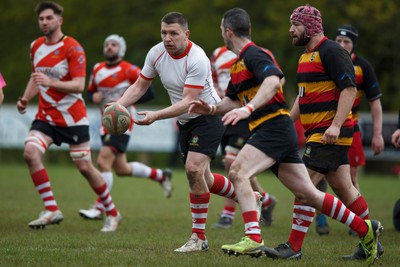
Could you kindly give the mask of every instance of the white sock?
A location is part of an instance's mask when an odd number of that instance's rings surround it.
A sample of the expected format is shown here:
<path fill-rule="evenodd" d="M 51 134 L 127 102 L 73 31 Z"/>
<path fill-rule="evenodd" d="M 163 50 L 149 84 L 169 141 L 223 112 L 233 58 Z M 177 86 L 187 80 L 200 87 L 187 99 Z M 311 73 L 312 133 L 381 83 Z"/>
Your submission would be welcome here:
<path fill-rule="evenodd" d="M 113 173 L 111 172 L 102 172 L 101 174 L 107 185 L 109 191 L 111 191 L 111 189 L 113 185 Z"/>
<path fill-rule="evenodd" d="M 144 164 L 139 162 L 132 162 L 128 163 L 132 166 L 132 176 L 137 177 L 143 177 L 147 178 L 150 177 L 152 169 L 153 168 L 151 168 Z"/>

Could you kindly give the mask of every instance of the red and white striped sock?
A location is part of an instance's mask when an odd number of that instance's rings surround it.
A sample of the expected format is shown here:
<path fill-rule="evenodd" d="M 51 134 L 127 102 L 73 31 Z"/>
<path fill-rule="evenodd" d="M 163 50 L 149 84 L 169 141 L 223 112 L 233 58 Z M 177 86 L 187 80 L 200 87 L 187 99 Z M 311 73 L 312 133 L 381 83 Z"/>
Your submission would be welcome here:
<path fill-rule="evenodd" d="M 214 178 L 214 182 L 211 188 L 209 188 L 210 192 L 217 195 L 231 199 L 235 201 L 237 201 L 237 199 L 232 182 L 228 181 L 230 180 L 224 176 L 219 174 L 213 173 Z"/>
<path fill-rule="evenodd" d="M 192 233 L 196 233 L 198 237 L 202 240 L 205 240 L 205 227 L 207 218 L 209 202 L 210 200 L 210 194 L 209 192 L 201 195 L 195 195 L 191 193 L 190 194 L 190 204 L 192 215 Z"/>
<path fill-rule="evenodd" d="M 262 242 L 261 236 L 261 232 L 259 224 L 258 216 L 257 215 L 257 211 L 253 210 L 255 211 L 250 211 L 242 213 L 243 221 L 244 219 L 245 235 L 247 236 L 254 241 L 260 243 Z"/>
<path fill-rule="evenodd" d="M 371 219 L 370 218 L 370 216 L 368 206 L 363 196 L 361 194 L 355 201 L 348 206 L 348 209 L 355 213 L 357 215 L 361 218 L 365 220 Z"/>
<path fill-rule="evenodd" d="M 358 216 L 351 211 L 338 199 L 332 195 L 325 193 L 324 201 L 321 212 L 326 215 L 332 218 L 345 224 L 358 233 L 360 237 L 364 236 L 368 232 L 368 227 L 365 223 L 363 219 Z"/>
<path fill-rule="evenodd" d="M 307 206 L 295 200 L 294 203 L 292 222 L 292 227 L 288 242 L 292 245 L 292 249 L 297 252 L 301 249 L 303 242 L 310 225 L 312 222 L 315 214 L 315 210 L 313 207 Z"/>
<path fill-rule="evenodd" d="M 44 203 L 45 209 L 51 211 L 55 211 L 59 209 L 55 200 L 55 198 L 51 189 L 51 186 L 50 179 L 46 170 L 42 169 L 32 174 L 31 175 L 32 180 Z"/>
<path fill-rule="evenodd" d="M 111 191 L 113 184 L 113 173 L 111 172 L 102 172 L 101 174 L 103 178 L 107 185 L 109 191 Z M 97 198 L 96 202 L 94 207 L 102 212 L 104 212 L 104 207 L 100 198 Z"/>
<path fill-rule="evenodd" d="M 96 192 L 100 199 L 102 203 L 105 208 L 105 211 L 108 217 L 110 215 L 113 216 L 117 216 L 118 213 L 113 202 L 106 183 L 104 183 L 104 184 L 96 188 L 93 187 L 94 191 Z"/>
<path fill-rule="evenodd" d="M 221 213 L 221 217 L 225 217 L 229 218 L 233 220 L 235 215 L 235 212 L 236 204 L 232 205 L 234 206 L 230 205 L 225 205 Z"/>

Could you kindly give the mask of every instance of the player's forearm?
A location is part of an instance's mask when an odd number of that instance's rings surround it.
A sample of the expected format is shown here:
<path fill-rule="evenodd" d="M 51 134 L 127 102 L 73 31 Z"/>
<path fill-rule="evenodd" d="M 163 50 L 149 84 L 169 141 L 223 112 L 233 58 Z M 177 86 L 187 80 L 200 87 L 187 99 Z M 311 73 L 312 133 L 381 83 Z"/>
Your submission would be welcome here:
<path fill-rule="evenodd" d="M 253 105 L 255 110 L 263 106 L 272 99 L 279 90 L 281 88 L 280 81 L 278 76 L 270 76 L 266 78 L 265 78 L 258 91 L 254 98 L 249 102 L 249 103 Z"/>
<path fill-rule="evenodd" d="M 354 102 L 356 95 L 356 88 L 354 87 L 349 87 L 342 90 L 342 91 L 340 95 L 337 109 L 336 114 L 333 120 L 332 125 L 340 128 L 341 127 L 348 116 L 354 103 Z"/>
<path fill-rule="evenodd" d="M 136 81 L 135 83 L 128 87 L 128 88 L 121 97 L 121 98 L 118 99 L 117 103 L 127 107 L 136 103 L 146 92 L 149 88 L 152 82 L 148 80 L 142 79 L 144 78 L 139 77 Z"/>
<path fill-rule="evenodd" d="M 172 118 L 177 117 L 183 114 L 188 113 L 189 106 L 191 101 L 193 100 L 189 99 L 185 99 L 184 97 L 184 99 L 172 105 L 160 110 L 156 111 L 157 116 L 157 120 Z"/>
<path fill-rule="evenodd" d="M 295 122 L 299 119 L 300 115 L 299 104 L 298 105 L 299 97 L 298 95 L 293 105 L 291 110 L 290 111 L 290 116 L 293 121 L 294 122 Z"/>
<path fill-rule="evenodd" d="M 383 121 L 382 116 L 382 109 L 380 99 L 377 99 L 369 103 L 371 111 L 372 120 L 373 124 L 373 134 L 376 135 L 381 135 L 382 133 L 382 125 Z"/>
<path fill-rule="evenodd" d="M 82 93 L 85 87 L 85 79 L 84 77 L 80 77 L 78 78 L 74 78 L 73 80 L 67 81 L 55 80 L 51 80 L 49 87 L 53 87 L 54 88 L 58 91 L 65 93 Z"/>
<path fill-rule="evenodd" d="M 30 79 L 22 96 L 21 95 L 21 99 L 22 99 L 28 102 L 29 101 L 35 96 L 37 95 L 39 91 L 39 87 L 35 85 L 32 79 Z"/>

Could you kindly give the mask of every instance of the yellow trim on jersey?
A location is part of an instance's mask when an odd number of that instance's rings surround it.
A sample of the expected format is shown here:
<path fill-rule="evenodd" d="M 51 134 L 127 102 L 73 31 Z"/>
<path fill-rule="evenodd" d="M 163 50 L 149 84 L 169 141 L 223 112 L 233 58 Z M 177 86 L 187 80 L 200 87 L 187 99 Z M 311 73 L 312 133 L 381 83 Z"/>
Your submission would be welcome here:
<path fill-rule="evenodd" d="M 321 63 L 321 60 L 320 55 L 318 51 L 314 51 L 316 52 L 312 52 L 306 53 L 301 56 L 299 60 L 299 63 L 312 63 L 310 62 L 317 63 Z"/>
<path fill-rule="evenodd" d="M 345 146 L 351 146 L 353 139 L 353 137 L 339 137 L 337 141 L 334 145 Z M 317 133 L 313 134 L 308 138 L 306 142 L 311 142 L 324 143 L 321 141 L 324 133 Z"/>
<path fill-rule="evenodd" d="M 258 126 L 264 122 L 268 120 L 278 116 L 281 115 L 286 115 L 290 116 L 290 112 L 286 109 L 280 109 L 273 113 L 271 113 L 256 120 L 250 122 L 249 125 L 250 131 L 251 131 Z"/>
<path fill-rule="evenodd" d="M 231 74 L 236 74 L 245 70 L 247 70 L 247 68 L 245 64 L 244 63 L 244 59 L 241 59 L 239 60 L 235 63 L 232 65 L 230 72 L 231 70 Z"/>
<path fill-rule="evenodd" d="M 363 71 L 361 67 L 359 66 L 354 66 L 355 74 L 355 76 L 359 76 L 357 75 L 362 76 L 363 75 Z"/>
<path fill-rule="evenodd" d="M 298 83 L 298 88 L 306 88 L 306 94 L 315 93 L 325 93 L 331 91 L 336 90 L 337 87 L 333 81 L 320 81 L 322 82 L 318 82 L 306 83 L 307 82 Z"/>
<path fill-rule="evenodd" d="M 316 122 L 321 123 L 326 121 L 330 121 L 335 117 L 336 113 L 335 109 L 330 111 L 320 112 L 313 113 L 301 114 L 300 115 L 300 116 L 302 124 L 313 124 Z"/>

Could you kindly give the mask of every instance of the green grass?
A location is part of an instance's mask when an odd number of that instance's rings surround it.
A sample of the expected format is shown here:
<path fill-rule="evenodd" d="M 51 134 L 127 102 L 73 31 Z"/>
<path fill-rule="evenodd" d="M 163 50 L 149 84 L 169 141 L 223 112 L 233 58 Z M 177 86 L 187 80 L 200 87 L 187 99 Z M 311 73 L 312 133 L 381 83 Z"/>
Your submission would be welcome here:
<path fill-rule="evenodd" d="M 222 244 L 237 242 L 243 235 L 243 222 L 238 211 L 233 229 L 219 230 L 211 229 L 210 225 L 216 222 L 224 200 L 220 197 L 212 196 L 206 232 L 211 250 L 203 253 L 177 254 L 172 251 L 187 241 L 191 232 L 191 219 L 188 195 L 188 185 L 183 170 L 175 170 L 173 181 L 175 190 L 171 199 L 166 200 L 159 185 L 146 179 L 116 178 L 112 192 L 112 197 L 123 217 L 122 223 L 117 232 L 105 234 L 99 232 L 104 222 L 98 221 L 86 221 L 78 216 L 78 209 L 88 207 L 95 199 L 95 195 L 75 168 L 70 165 L 61 165 L 47 164 L 57 202 L 65 217 L 64 221 L 59 225 L 53 225 L 44 230 L 31 230 L 27 224 L 35 218 L 43 208 L 42 202 L 32 183 L 25 165 L 10 164 L 0 167 L 0 178 L 0 266 L 197 266 L 365 266 L 365 262 L 348 263 L 341 260 L 340 255 L 352 253 L 359 239 L 347 235 L 347 227 L 329 219 L 332 234 L 321 237 L 317 235 L 313 223 L 303 246 L 303 259 L 297 262 L 283 261 L 276 261 L 266 258 L 257 259 L 224 255 L 220 249 Z M 386 266 L 397 266 L 400 261 L 399 251 L 400 233 L 395 230 L 392 221 L 392 214 L 394 203 L 399 197 L 400 180 L 394 177 L 371 175 L 361 175 L 360 184 L 373 218 L 379 218 L 385 227 L 381 240 L 386 252 L 381 263 Z M 267 173 L 260 176 L 260 181 L 267 190 L 278 197 L 278 203 L 274 214 L 275 220 L 271 228 L 263 228 L 262 236 L 267 246 L 274 246 L 287 240 L 291 225 L 293 195 L 271 175 Z"/>

